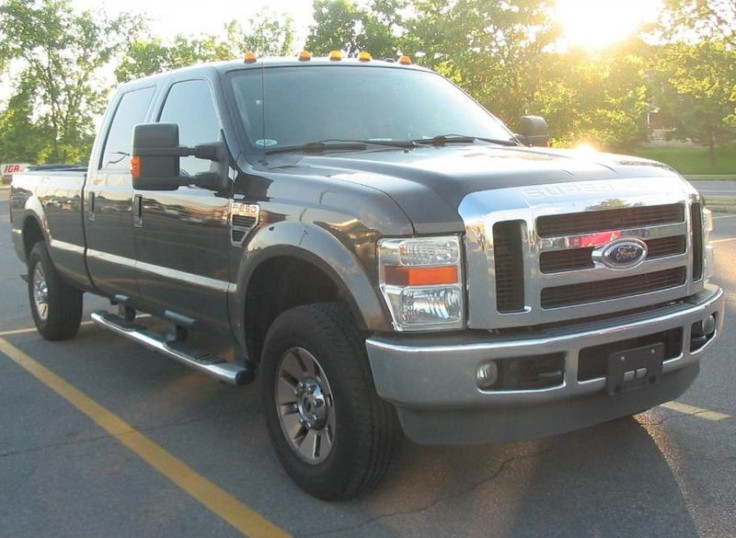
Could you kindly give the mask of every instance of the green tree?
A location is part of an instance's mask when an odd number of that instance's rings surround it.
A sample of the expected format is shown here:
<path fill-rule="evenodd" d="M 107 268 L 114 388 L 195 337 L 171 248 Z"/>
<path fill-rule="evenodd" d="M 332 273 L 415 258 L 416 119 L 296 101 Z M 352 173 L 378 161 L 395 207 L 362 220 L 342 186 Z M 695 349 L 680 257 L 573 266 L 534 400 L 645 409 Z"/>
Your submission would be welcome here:
<path fill-rule="evenodd" d="M 226 41 L 235 54 L 238 57 L 249 50 L 260 56 L 286 56 L 294 53 L 294 32 L 293 21 L 290 17 L 283 15 L 273 15 L 268 10 L 263 10 L 247 21 L 244 28 L 238 21 L 231 21 L 226 27 L 227 36 Z"/>
<path fill-rule="evenodd" d="M 629 150 L 646 138 L 646 114 L 650 107 L 646 83 L 646 76 L 648 46 L 636 40 L 626 43 L 592 54 L 585 50 L 575 49 L 560 53 L 550 53 L 545 58 L 545 64 L 542 69 L 543 81 L 535 94 L 531 109 L 547 118 L 555 145 L 568 146 L 585 142 L 601 148 L 612 150 Z"/>
<path fill-rule="evenodd" d="M 5 109 L 0 112 L 0 162 L 10 161 L 21 162 L 37 162 L 39 156 L 44 149 L 44 141 L 49 140 L 49 133 L 45 131 L 45 126 L 34 124 L 35 82 L 21 76 L 16 91 L 9 101 Z"/>
<path fill-rule="evenodd" d="M 709 147 L 710 165 L 716 166 L 716 147 L 736 138 L 736 51 L 724 41 L 707 40 L 694 44 L 680 42 L 661 46 L 656 57 L 656 69 L 652 76 L 652 86 L 656 102 L 664 115 L 673 119 L 676 127 L 676 137 L 689 138 Z"/>
<path fill-rule="evenodd" d="M 131 42 L 115 71 L 118 81 L 122 82 L 152 74 L 205 62 L 209 62 L 241 58 L 245 52 L 251 51 L 260 56 L 279 55 L 286 55 L 293 52 L 294 29 L 292 20 L 288 17 L 279 18 L 263 11 L 246 22 L 245 27 L 239 22 L 233 20 L 225 25 L 223 35 L 203 35 L 196 38 L 180 34 L 176 36 L 171 44 L 165 44 L 159 37 L 143 37 Z"/>
<path fill-rule="evenodd" d="M 408 35 L 404 42 L 404 51 L 415 56 L 422 53 L 424 63 L 454 80 L 488 108 L 504 119 L 514 121 L 521 115 L 530 111 L 530 106 L 541 81 L 541 72 L 546 50 L 558 37 L 559 29 L 552 21 L 549 15 L 553 0 L 521 0 L 512 3 L 504 0 L 459 0 L 452 2 L 437 0 L 413 0 L 415 16 L 407 25 Z"/>
<path fill-rule="evenodd" d="M 378 58 L 395 58 L 400 48 L 400 37 L 404 31 L 402 14 L 408 2 L 404 0 L 377 0 L 359 5 L 349 0 L 315 0 L 313 16 L 316 24 L 312 26 L 305 47 L 312 52 L 319 55 L 325 55 L 334 49 L 343 51 L 349 56 L 354 57 L 365 50 Z"/>
<path fill-rule="evenodd" d="M 722 41 L 731 48 L 736 47 L 736 0 L 665 0 L 658 31 L 662 36 L 672 41 L 696 41 L 713 39 Z"/>
<path fill-rule="evenodd" d="M 0 50 L 4 50 L 7 58 L 16 59 L 21 70 L 15 99 L 11 99 L 2 116 L 8 120 L 24 117 L 38 128 L 37 133 L 44 135 L 42 147 L 34 161 L 85 161 L 93 138 L 93 117 L 102 111 L 107 100 L 107 88 L 94 79 L 135 32 L 138 22 L 126 14 L 113 19 L 88 12 L 76 13 L 68 0 L 6 0 L 0 7 Z M 33 103 L 33 111 L 31 116 L 11 108 Z"/>
<path fill-rule="evenodd" d="M 233 59 L 233 53 L 228 44 L 212 35 L 194 38 L 180 34 L 176 36 L 171 44 L 167 45 L 159 38 L 141 38 L 130 43 L 115 71 L 118 82 L 124 82 L 149 75 L 199 63 Z"/>

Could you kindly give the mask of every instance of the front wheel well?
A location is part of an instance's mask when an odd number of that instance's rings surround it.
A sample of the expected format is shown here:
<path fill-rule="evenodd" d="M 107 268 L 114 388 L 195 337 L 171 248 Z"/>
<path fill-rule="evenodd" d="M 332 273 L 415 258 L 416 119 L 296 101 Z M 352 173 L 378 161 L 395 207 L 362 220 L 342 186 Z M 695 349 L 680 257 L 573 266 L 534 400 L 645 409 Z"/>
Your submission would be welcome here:
<path fill-rule="evenodd" d="M 274 257 L 264 262 L 255 270 L 248 283 L 245 302 L 244 324 L 246 333 L 246 344 L 251 358 L 259 360 L 267 331 L 275 319 L 283 312 L 297 306 L 316 303 L 341 302 L 350 308 L 350 300 L 333 279 L 322 269 L 309 262 L 290 256 Z"/>

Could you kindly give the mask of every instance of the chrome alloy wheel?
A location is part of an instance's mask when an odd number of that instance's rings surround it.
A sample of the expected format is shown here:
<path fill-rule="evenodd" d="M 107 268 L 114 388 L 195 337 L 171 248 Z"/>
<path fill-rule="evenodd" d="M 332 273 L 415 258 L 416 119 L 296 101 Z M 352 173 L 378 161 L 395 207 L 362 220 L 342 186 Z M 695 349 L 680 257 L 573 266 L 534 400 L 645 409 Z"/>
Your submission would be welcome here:
<path fill-rule="evenodd" d="M 275 380 L 275 395 L 277 411 L 281 428 L 291 448 L 300 459 L 309 464 L 318 464 L 325 460 L 332 450 L 335 438 L 335 412 L 332 391 L 324 371 L 315 357 L 308 351 L 299 347 L 294 347 L 287 350 L 280 359 Z"/>
<path fill-rule="evenodd" d="M 48 315 L 48 286 L 45 274 L 41 263 L 36 263 L 32 277 L 32 290 L 35 310 L 40 320 L 46 322 Z"/>

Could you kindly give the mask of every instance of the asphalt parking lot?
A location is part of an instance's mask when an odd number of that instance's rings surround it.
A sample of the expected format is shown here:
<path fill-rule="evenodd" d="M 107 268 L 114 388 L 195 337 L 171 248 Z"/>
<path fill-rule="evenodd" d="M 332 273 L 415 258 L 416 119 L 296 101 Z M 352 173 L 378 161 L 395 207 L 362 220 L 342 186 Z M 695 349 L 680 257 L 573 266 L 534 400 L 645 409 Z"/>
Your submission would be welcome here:
<path fill-rule="evenodd" d="M 727 290 L 727 313 L 723 336 L 707 356 L 699 379 L 679 400 L 625 420 L 535 442 L 474 447 L 430 448 L 406 442 L 386 481 L 378 490 L 355 501 L 336 503 L 318 501 L 301 492 L 284 474 L 270 446 L 259 407 L 258 386 L 226 386 L 87 323 L 74 340 L 58 343 L 45 342 L 33 329 L 24 284 L 18 276 L 25 271 L 11 248 L 6 190 L 0 190 L 0 507 L 0 537 L 110 537 L 299 536 L 597 536 L 728 537 L 736 535 L 736 398 L 733 393 L 736 367 L 736 214 L 717 214 L 712 238 L 717 247 L 715 280 Z M 86 312 L 106 307 L 104 300 L 85 297 Z"/>

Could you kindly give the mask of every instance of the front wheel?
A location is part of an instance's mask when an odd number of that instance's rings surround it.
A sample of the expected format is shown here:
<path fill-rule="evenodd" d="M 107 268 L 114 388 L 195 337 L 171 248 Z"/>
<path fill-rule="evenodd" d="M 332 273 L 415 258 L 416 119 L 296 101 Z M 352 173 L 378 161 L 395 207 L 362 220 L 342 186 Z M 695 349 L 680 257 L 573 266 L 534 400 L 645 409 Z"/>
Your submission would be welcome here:
<path fill-rule="evenodd" d="M 47 250 L 45 243 L 39 242 L 34 245 L 28 258 L 28 292 L 32 315 L 38 331 L 46 340 L 62 340 L 71 338 L 77 334 L 80 326 L 82 314 L 82 292 L 62 280 L 55 268 Z"/>
<path fill-rule="evenodd" d="M 339 304 L 327 303 L 295 307 L 279 316 L 270 328 L 265 342 L 261 370 L 263 404 L 268 430 L 282 465 L 297 484 L 308 493 L 325 500 L 350 498 L 376 486 L 389 468 L 397 440 L 396 418 L 391 406 L 377 397 L 371 376 L 363 340 L 348 310 Z"/>

